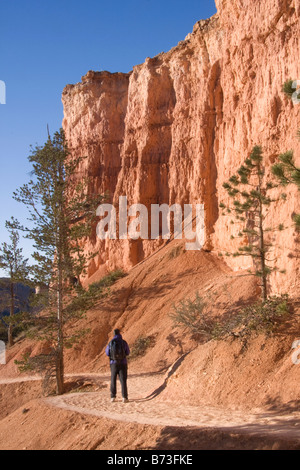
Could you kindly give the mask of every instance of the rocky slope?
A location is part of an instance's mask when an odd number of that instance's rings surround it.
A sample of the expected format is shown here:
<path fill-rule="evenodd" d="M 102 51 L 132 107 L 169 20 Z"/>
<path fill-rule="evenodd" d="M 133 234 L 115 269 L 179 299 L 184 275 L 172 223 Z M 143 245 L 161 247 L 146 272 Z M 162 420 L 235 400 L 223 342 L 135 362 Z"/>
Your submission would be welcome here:
<path fill-rule="evenodd" d="M 206 250 L 221 254 L 233 248 L 230 239 L 233 230 L 230 220 L 220 214 L 218 207 L 225 196 L 222 185 L 239 167 L 255 144 L 263 146 L 268 171 L 279 153 L 293 148 L 298 156 L 300 148 L 295 135 L 299 122 L 300 107 L 289 102 L 282 93 L 282 85 L 288 78 L 300 79 L 299 60 L 299 0 L 268 0 L 262 3 L 249 0 L 216 0 L 218 13 L 210 19 L 198 22 L 191 33 L 170 51 L 148 59 L 142 64 L 134 67 L 131 73 L 89 72 L 77 85 L 68 85 L 63 92 L 64 118 L 63 125 L 73 154 L 88 155 L 81 171 L 91 177 L 90 191 L 108 192 L 111 202 L 118 206 L 119 196 L 128 196 L 128 204 L 141 203 L 148 207 L 152 204 L 201 203 L 205 204 Z M 122 267 L 127 270 L 156 250 L 162 241 L 124 240 L 97 240 L 96 235 L 87 242 L 87 249 L 96 248 L 99 254 L 90 265 L 89 276 L 101 274 L 116 267 Z M 274 292 L 285 291 L 296 293 L 299 274 L 299 260 L 295 254 L 297 240 L 294 231 L 290 229 L 274 236 L 273 241 L 276 245 L 274 257 L 288 275 L 273 275 L 272 286 Z M 299 208 L 299 194 L 291 186 L 286 204 L 278 203 L 269 212 L 269 220 L 290 225 L 291 214 Z M 249 268 L 249 258 L 241 258 L 227 260 L 234 270 Z"/>
<path fill-rule="evenodd" d="M 225 195 L 222 185 L 237 169 L 255 144 L 263 145 L 268 172 L 278 153 L 293 148 L 298 161 L 300 147 L 296 138 L 300 108 L 287 100 L 281 90 L 283 82 L 290 78 L 300 79 L 299 58 L 299 0 L 216 0 L 218 12 L 213 18 L 197 23 L 191 33 L 173 49 L 134 67 L 132 73 L 89 72 L 79 84 L 66 86 L 63 95 L 65 117 L 63 123 L 73 155 L 89 156 L 82 165 L 82 175 L 90 175 L 89 191 L 107 192 L 111 201 L 117 206 L 119 196 L 127 195 L 129 203 L 143 203 L 148 207 L 154 203 L 205 203 L 206 242 L 204 251 L 184 251 L 184 241 L 100 241 L 94 236 L 86 243 L 86 249 L 96 248 L 99 254 L 89 268 L 89 282 L 99 279 L 104 273 L 117 267 L 129 272 L 111 288 L 110 295 L 90 310 L 78 326 L 90 330 L 81 342 L 66 352 L 65 367 L 70 380 L 83 373 L 90 382 L 94 374 L 101 386 L 97 394 L 66 394 L 66 403 L 79 406 L 59 408 L 52 402 L 41 399 L 41 385 L 39 380 L 21 376 L 14 361 L 22 359 L 24 352 L 34 356 L 43 351 L 43 345 L 29 339 L 20 339 L 7 353 L 7 365 L 0 367 L 0 449 L 7 449 L 224 449 L 258 449 L 299 448 L 299 410 L 298 364 L 292 362 L 292 345 L 299 336 L 299 299 L 293 302 L 293 316 L 283 323 L 275 336 L 254 335 L 246 343 L 238 339 L 200 344 L 185 331 L 175 327 L 170 315 L 182 299 L 194 298 L 197 291 L 207 301 L 212 316 L 225 317 L 233 315 L 259 295 L 255 278 L 243 275 L 250 262 L 245 258 L 222 259 L 217 255 L 232 249 L 230 220 L 221 216 L 218 208 Z M 152 339 L 146 354 L 130 360 L 131 404 L 125 409 L 120 407 L 107 419 L 105 415 L 110 406 L 108 389 L 109 367 L 104 350 L 115 326 L 119 326 L 133 351 L 139 337 Z M 274 258 L 288 274 L 271 278 L 272 290 L 297 296 L 299 289 L 299 262 L 296 233 L 291 229 L 273 235 L 276 247 Z M 300 211 L 297 188 L 288 187 L 287 202 L 275 204 L 267 218 L 277 223 L 290 224 L 291 213 Z M 161 410 L 167 415 L 171 408 L 176 416 L 175 424 L 166 426 Z M 185 428 L 191 417 L 198 416 L 198 428 Z M 151 425 L 142 419 L 151 411 L 157 425 Z M 164 380 L 157 394 L 153 393 L 153 382 Z M 235 412 L 244 417 L 238 427 L 234 424 Z M 197 407 L 197 414 L 190 413 L 191 406 Z M 176 427 L 181 415 L 183 427 Z M 257 413 L 254 421 L 248 418 Z"/>
<path fill-rule="evenodd" d="M 223 341 L 210 341 L 204 344 L 197 343 L 186 330 L 175 328 L 170 315 L 173 305 L 185 298 L 192 298 L 196 291 L 208 302 L 210 314 L 229 317 L 252 300 L 257 293 L 253 278 L 234 273 L 214 254 L 202 252 L 185 252 L 176 239 L 130 270 L 129 274 L 112 286 L 109 297 L 101 300 L 77 326 L 89 329 L 89 333 L 71 350 L 66 351 L 65 363 L 67 384 L 85 376 L 85 382 L 93 389 L 75 389 L 61 397 L 41 398 L 41 385 L 37 377 L 19 376 L 14 360 L 21 359 L 24 352 L 35 355 L 41 352 L 41 345 L 29 339 L 19 341 L 8 351 L 7 366 L 0 366 L 0 449 L 7 449 L 142 449 L 262 449 L 299 449 L 299 365 L 292 362 L 292 345 L 299 333 L 299 302 L 294 304 L 294 315 L 283 322 L 275 336 L 254 335 L 246 342 L 237 337 Z M 111 404 L 109 397 L 109 366 L 104 350 L 115 326 L 120 327 L 132 350 L 139 336 L 153 339 L 145 354 L 131 359 L 129 365 L 130 404 L 124 406 L 118 394 L 118 403 Z"/>

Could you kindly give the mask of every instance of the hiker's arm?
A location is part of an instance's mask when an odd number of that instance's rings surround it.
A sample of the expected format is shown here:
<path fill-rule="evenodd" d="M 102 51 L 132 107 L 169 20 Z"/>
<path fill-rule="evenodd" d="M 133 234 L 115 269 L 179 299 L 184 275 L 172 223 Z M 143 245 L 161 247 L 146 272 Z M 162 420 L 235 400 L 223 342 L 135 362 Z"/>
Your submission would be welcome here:
<path fill-rule="evenodd" d="M 110 356 L 110 345 L 107 345 L 105 352 L 108 357 Z"/>
<path fill-rule="evenodd" d="M 126 356 L 129 356 L 130 354 L 130 349 L 127 342 L 125 342 L 125 352 Z"/>

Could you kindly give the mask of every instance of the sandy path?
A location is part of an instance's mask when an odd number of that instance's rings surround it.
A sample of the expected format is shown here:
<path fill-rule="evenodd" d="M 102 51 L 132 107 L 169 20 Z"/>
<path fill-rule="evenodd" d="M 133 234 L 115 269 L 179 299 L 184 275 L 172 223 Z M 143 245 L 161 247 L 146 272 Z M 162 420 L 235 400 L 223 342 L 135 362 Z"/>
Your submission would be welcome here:
<path fill-rule="evenodd" d="M 41 379 L 40 377 L 36 376 L 27 376 L 25 377 L 23 376 L 19 378 L 11 378 L 1 379 L 0 381 L 0 385 L 14 384 L 26 382 L 40 381 Z"/>
<path fill-rule="evenodd" d="M 99 392 L 75 393 L 57 397 L 45 398 L 46 402 L 53 406 L 91 416 L 108 418 L 119 421 L 152 425 L 217 429 L 226 432 L 257 434 L 277 438 L 292 439 L 300 442 L 300 412 L 291 412 L 278 414 L 274 411 L 256 410 L 251 415 L 239 410 L 228 410 L 215 407 L 204 407 L 188 406 L 176 403 L 159 401 L 159 393 L 164 379 L 161 375 L 142 374 L 130 377 L 128 382 L 130 398 L 129 403 L 123 405 L 120 396 L 115 403 L 110 403 L 109 390 L 109 377 L 101 377 L 102 387 Z M 120 385 L 118 391 L 120 395 Z"/>

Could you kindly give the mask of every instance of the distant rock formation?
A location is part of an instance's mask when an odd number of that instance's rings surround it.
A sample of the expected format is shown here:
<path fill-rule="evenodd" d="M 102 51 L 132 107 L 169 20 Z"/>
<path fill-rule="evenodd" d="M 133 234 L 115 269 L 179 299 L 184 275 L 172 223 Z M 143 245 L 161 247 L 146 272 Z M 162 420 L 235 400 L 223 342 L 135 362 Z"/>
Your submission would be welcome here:
<path fill-rule="evenodd" d="M 30 311 L 29 299 L 31 294 L 34 292 L 30 287 L 26 286 L 21 283 L 17 283 L 15 286 L 15 313 L 19 313 L 21 311 L 27 312 Z M 10 283 L 9 279 L 5 278 L 0 278 L 0 318 L 10 315 Z"/>

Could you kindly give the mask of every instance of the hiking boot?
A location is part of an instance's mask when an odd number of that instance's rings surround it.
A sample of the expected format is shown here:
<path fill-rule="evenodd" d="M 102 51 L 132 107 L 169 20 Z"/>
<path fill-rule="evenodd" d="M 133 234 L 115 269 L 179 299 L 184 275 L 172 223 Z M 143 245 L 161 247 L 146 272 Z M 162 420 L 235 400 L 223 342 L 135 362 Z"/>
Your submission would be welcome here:
<path fill-rule="evenodd" d="M 111 403 L 114 403 L 116 400 L 116 398 L 111 398 Z"/>
<path fill-rule="evenodd" d="M 129 402 L 128 398 L 123 398 L 123 403 L 128 403 Z"/>

